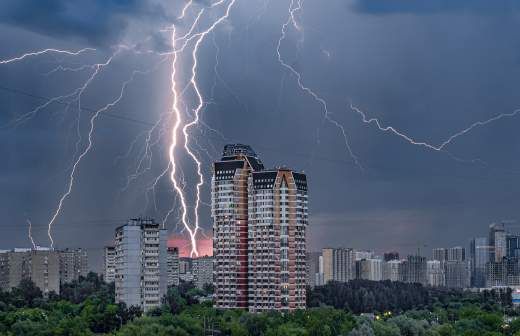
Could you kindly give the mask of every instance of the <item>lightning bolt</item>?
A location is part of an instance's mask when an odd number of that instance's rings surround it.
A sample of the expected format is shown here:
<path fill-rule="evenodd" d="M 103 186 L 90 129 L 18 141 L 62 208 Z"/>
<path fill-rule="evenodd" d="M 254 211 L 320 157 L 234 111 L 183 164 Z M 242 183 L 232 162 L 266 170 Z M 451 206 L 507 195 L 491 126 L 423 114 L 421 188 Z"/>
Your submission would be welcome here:
<path fill-rule="evenodd" d="M 54 241 L 52 235 L 52 227 L 62 210 L 64 202 L 70 197 L 75 180 L 76 172 L 84 157 L 88 155 L 93 146 L 93 134 L 95 129 L 96 121 L 103 112 L 111 108 L 119 103 L 123 97 L 127 86 L 134 80 L 136 74 L 142 74 L 147 72 L 134 70 L 129 79 L 123 82 L 119 95 L 117 98 L 103 107 L 95 111 L 91 118 L 90 118 L 88 134 L 88 141 L 87 145 L 83 150 L 75 161 L 70 172 L 66 190 L 60 198 L 57 207 L 48 224 L 48 236 L 51 243 L 51 248 L 54 248 Z M 83 87 L 82 93 L 94 79 L 101 69 L 109 65 L 117 54 L 119 53 L 120 49 L 119 49 L 104 63 L 98 64 L 95 71 Z M 78 104 L 81 110 L 81 93 L 80 95 Z"/>
<path fill-rule="evenodd" d="M 94 51 L 97 49 L 91 48 L 84 48 L 77 51 L 62 50 L 58 49 L 49 48 L 47 49 L 41 50 L 39 51 L 26 53 L 20 56 L 16 57 L 10 59 L 0 60 L 0 64 L 7 64 L 20 61 L 25 59 L 29 57 L 43 55 L 41 54 L 53 53 L 64 54 L 72 56 L 77 56 L 88 51 Z"/>
<path fill-rule="evenodd" d="M 34 250 L 35 248 L 36 250 L 37 246 L 32 236 L 32 223 L 29 218 L 28 220 L 27 218 L 28 230 L 28 236 L 32 244 Z"/>
<path fill-rule="evenodd" d="M 296 77 L 298 87 L 304 92 L 311 96 L 317 103 L 321 105 L 324 113 L 323 118 L 340 130 L 343 137 L 345 147 L 350 157 L 359 168 L 363 170 L 358 158 L 354 153 L 351 147 L 350 142 L 344 127 L 334 119 L 333 119 L 329 110 L 327 102 L 313 90 L 306 86 L 303 82 L 301 73 L 299 72 L 293 67 L 284 61 L 280 51 L 282 43 L 286 38 L 288 26 L 292 25 L 297 31 L 301 32 L 302 28 L 297 21 L 295 17 L 296 12 L 302 10 L 302 0 L 291 0 L 289 7 L 289 13 L 286 22 L 282 25 L 281 34 L 277 44 L 276 52 L 278 60 L 282 67 L 287 70 Z"/>
<path fill-rule="evenodd" d="M 227 4 L 224 14 L 217 18 L 209 27 L 202 31 L 193 34 L 193 32 L 199 21 L 204 9 L 200 10 L 196 17 L 187 34 L 177 38 L 175 25 L 172 26 L 171 33 L 172 57 L 171 90 L 173 96 L 172 111 L 175 121 L 171 131 L 171 142 L 168 153 L 169 153 L 170 180 L 179 199 L 181 207 L 181 221 L 190 238 L 191 246 L 191 256 L 198 256 L 197 241 L 197 234 L 200 229 L 199 222 L 199 208 L 201 200 L 201 188 L 204 182 L 201 165 L 201 161 L 190 147 L 190 129 L 199 124 L 200 116 L 200 112 L 204 105 L 204 100 L 197 81 L 198 59 L 198 54 L 199 48 L 205 39 L 218 25 L 229 17 L 230 12 L 236 1 L 230 0 Z M 177 72 L 177 63 L 180 53 L 184 51 L 188 44 L 195 39 L 191 55 L 193 64 L 191 68 L 191 76 L 189 83 L 193 89 L 197 98 L 197 103 L 193 110 L 194 117 L 192 121 L 186 123 L 181 127 L 183 123 L 182 116 L 179 106 L 182 93 L 178 93 Z M 188 213 L 188 208 L 185 194 L 176 176 L 178 165 L 175 154 L 178 143 L 178 135 L 180 128 L 184 139 L 183 148 L 191 159 L 195 162 L 198 179 L 196 190 L 194 210 L 195 216 L 193 226 L 189 224 Z M 211 4 L 211 8 L 224 4 L 225 0 L 221 0 Z M 174 211 L 172 207 L 168 212 L 163 222 L 163 226 L 170 215 Z M 179 17 L 184 17 L 186 9 L 191 3 L 187 3 Z M 177 43 L 182 40 L 182 45 L 178 48 Z"/>
<path fill-rule="evenodd" d="M 434 145 L 423 141 L 416 140 L 397 129 L 391 126 L 383 126 L 379 119 L 373 117 L 371 118 L 367 117 L 366 113 L 359 108 L 350 103 L 350 109 L 361 116 L 364 124 L 374 124 L 381 131 L 391 133 L 403 139 L 410 144 L 426 148 L 435 151 L 448 153 L 454 158 L 460 161 L 461 159 L 455 157 L 446 151 L 446 147 L 456 139 L 471 132 L 475 128 L 487 125 L 500 119 L 513 117 L 520 113 L 520 108 L 510 113 L 505 113 L 499 114 L 489 119 L 482 121 L 478 121 L 448 137 L 447 139 L 438 145 Z M 481 161 L 480 159 L 475 161 Z"/>

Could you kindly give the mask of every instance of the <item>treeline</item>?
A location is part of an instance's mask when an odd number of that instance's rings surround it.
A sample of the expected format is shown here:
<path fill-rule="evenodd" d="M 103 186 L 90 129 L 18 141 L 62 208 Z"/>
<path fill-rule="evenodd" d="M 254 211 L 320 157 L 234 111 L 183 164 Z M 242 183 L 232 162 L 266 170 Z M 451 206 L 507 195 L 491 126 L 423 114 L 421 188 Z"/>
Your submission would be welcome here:
<path fill-rule="evenodd" d="M 23 280 L 18 287 L 8 291 L 0 291 L 0 335 L 89 335 L 113 332 L 135 318 L 142 315 L 140 309 L 133 307 L 128 308 L 123 304 L 114 304 L 114 284 L 108 284 L 95 274 L 91 273 L 86 277 L 82 277 L 78 281 L 62 286 L 59 295 L 52 293 L 45 298 L 39 288 L 37 288 L 31 280 Z"/>
<path fill-rule="evenodd" d="M 173 336 L 204 335 L 239 336 L 283 336 L 287 335 L 304 336 L 469 336 L 490 336 L 499 335 L 520 336 L 520 319 L 504 319 L 504 312 L 513 317 L 517 312 L 509 307 L 511 291 L 494 291 L 475 293 L 454 290 L 425 288 L 419 285 L 387 282 L 354 281 L 350 283 L 332 283 L 308 292 L 309 309 L 285 314 L 274 312 L 253 314 L 240 310 L 217 310 L 212 307 L 212 302 L 204 302 L 213 289 L 209 286 L 203 290 L 195 288 L 192 283 L 184 283 L 169 289 L 161 307 L 144 314 L 137 308 L 114 303 L 114 284 L 107 284 L 94 273 L 78 281 L 62 286 L 60 295 L 49 295 L 46 299 L 32 282 L 25 281 L 9 292 L 0 292 L 0 336 L 77 336 L 100 335 L 135 336 L 148 335 Z M 358 315 L 362 312 L 371 314 Z"/>
<path fill-rule="evenodd" d="M 420 284 L 414 284 L 398 282 L 384 281 L 353 280 L 347 283 L 331 282 L 324 286 L 317 287 L 313 290 L 307 289 L 307 307 L 314 307 L 328 306 L 349 311 L 355 314 L 387 311 L 398 312 L 403 312 L 415 309 L 424 309 L 431 310 L 437 307 L 446 309 L 452 305 L 465 304 L 474 304 L 486 310 L 490 310 L 499 305 L 507 307 L 511 305 L 511 289 L 493 290 L 488 290 L 478 293 L 456 289 L 424 287 Z"/>

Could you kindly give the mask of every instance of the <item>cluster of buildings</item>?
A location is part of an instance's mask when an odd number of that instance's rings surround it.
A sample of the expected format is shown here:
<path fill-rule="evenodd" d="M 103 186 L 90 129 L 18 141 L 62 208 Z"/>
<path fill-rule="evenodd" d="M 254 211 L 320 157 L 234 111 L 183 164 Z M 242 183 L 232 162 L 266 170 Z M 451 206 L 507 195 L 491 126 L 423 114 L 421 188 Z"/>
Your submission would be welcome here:
<path fill-rule="evenodd" d="M 513 287 L 520 287 L 520 235 L 507 232 L 503 223 L 491 224 L 489 228 L 489 236 L 476 238 L 471 240 L 468 254 L 465 247 L 437 248 L 433 249 L 431 259 L 418 255 L 410 255 L 405 258 L 400 258 L 397 252 L 386 253 L 382 256 L 376 256 L 372 251 L 359 251 L 349 248 L 325 248 L 320 252 L 313 252 L 307 253 L 307 284 L 312 287 L 323 285 L 331 281 L 345 282 L 355 279 L 363 279 L 375 281 L 387 280 L 421 284 L 434 287 L 465 288 L 486 288 L 506 286 Z"/>
<path fill-rule="evenodd" d="M 0 289 L 6 291 L 18 286 L 22 280 L 29 279 L 47 295 L 52 292 L 59 294 L 60 290 L 60 284 L 69 283 L 77 279 L 81 276 L 86 276 L 88 271 L 88 258 L 86 250 L 77 249 L 52 250 L 48 248 L 37 247 L 32 249 L 20 248 L 0 251 Z"/>
<path fill-rule="evenodd" d="M 222 158 L 213 164 L 211 199 L 211 215 L 213 219 L 213 257 L 181 258 L 178 248 L 167 246 L 167 230 L 150 218 L 136 218 L 115 229 L 114 245 L 104 248 L 104 280 L 115 283 L 116 301 L 139 307 L 146 311 L 159 306 L 169 286 L 176 286 L 182 281 L 193 282 L 199 289 L 211 284 L 214 289 L 214 307 L 224 309 L 246 309 L 252 312 L 276 310 L 289 311 L 305 308 L 307 286 L 320 286 L 332 281 L 345 282 L 355 279 L 398 281 L 436 287 L 467 288 L 472 287 L 520 286 L 520 235 L 507 232 L 503 224 L 492 224 L 489 229 L 489 237 L 473 238 L 467 254 L 465 247 L 434 248 L 430 259 L 417 254 L 401 258 L 397 252 L 389 252 L 380 257 L 369 251 L 358 251 L 351 248 L 324 248 L 319 252 L 306 252 L 306 233 L 308 221 L 307 175 L 287 168 L 266 169 L 262 162 L 250 146 L 238 144 L 224 146 Z M 59 292 L 60 284 L 70 282 L 87 273 L 87 253 L 83 250 L 54 250 L 38 248 L 0 251 L 0 288 L 5 290 L 17 286 L 24 277 L 33 280 L 45 293 Z"/>
<path fill-rule="evenodd" d="M 104 248 L 104 258 L 103 273 L 105 281 L 115 283 L 115 292 L 116 302 L 123 302 L 128 306 L 136 306 L 146 311 L 159 306 L 163 297 L 166 293 L 168 287 L 178 285 L 181 280 L 194 283 L 197 287 L 201 288 L 213 282 L 213 258 L 207 256 L 196 258 L 180 258 L 178 247 L 167 247 L 167 238 L 168 232 L 151 218 L 135 218 L 130 220 L 125 224 L 115 229 L 114 246 L 108 246 Z"/>

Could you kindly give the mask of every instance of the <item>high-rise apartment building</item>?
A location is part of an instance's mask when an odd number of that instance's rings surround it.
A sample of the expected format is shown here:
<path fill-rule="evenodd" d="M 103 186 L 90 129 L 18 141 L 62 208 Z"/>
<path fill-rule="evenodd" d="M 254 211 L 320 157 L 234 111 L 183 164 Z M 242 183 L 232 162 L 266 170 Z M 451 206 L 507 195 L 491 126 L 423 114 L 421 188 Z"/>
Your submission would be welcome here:
<path fill-rule="evenodd" d="M 181 281 L 188 282 L 192 282 L 194 281 L 194 277 L 192 271 L 192 263 L 193 259 L 188 257 L 183 257 L 179 258 L 179 278 Z"/>
<path fill-rule="evenodd" d="M 385 251 L 383 260 L 386 262 L 393 260 L 399 260 L 399 253 L 395 251 L 389 251 L 391 252 L 386 252 Z"/>
<path fill-rule="evenodd" d="M 427 266 L 426 262 L 426 258 L 418 255 L 410 255 L 404 262 L 404 278 L 406 282 L 411 283 L 419 283 L 423 285 L 427 283 L 426 270 Z"/>
<path fill-rule="evenodd" d="M 322 248 L 323 266 L 323 277 L 324 283 L 332 281 L 343 282 L 347 282 L 356 278 L 356 263 L 354 250 L 350 248 Z"/>
<path fill-rule="evenodd" d="M 62 250 L 58 251 L 59 255 L 60 273 L 60 281 L 62 284 L 71 282 L 75 280 L 78 280 L 80 276 L 85 277 L 88 272 L 88 258 L 87 251 L 83 249 L 79 248 L 75 249 L 67 249 Z"/>
<path fill-rule="evenodd" d="M 455 247 L 449 248 L 447 250 L 447 261 L 465 261 L 466 257 L 465 248 L 463 247 L 457 246 L 459 247 Z"/>
<path fill-rule="evenodd" d="M 442 261 L 436 260 L 430 260 L 428 261 L 427 262 L 427 283 L 429 286 L 436 287 L 440 287 L 445 286 L 445 281 L 444 266 Z"/>
<path fill-rule="evenodd" d="M 356 261 L 364 259 L 373 259 L 374 257 L 374 251 L 366 250 L 356 250 L 354 251 L 354 255 L 355 261 Z"/>
<path fill-rule="evenodd" d="M 503 223 L 492 223 L 489 228 L 489 236 L 490 254 L 489 261 L 501 262 L 503 258 L 507 256 L 507 240 L 506 238 L 507 234 Z"/>
<path fill-rule="evenodd" d="M 137 306 L 145 311 L 160 306 L 162 297 L 166 292 L 167 286 L 167 230 L 161 229 L 159 224 L 155 223 L 153 219 L 136 218 L 115 229 L 115 249 L 116 255 L 115 282 L 116 302 L 124 302 L 128 306 Z"/>
<path fill-rule="evenodd" d="M 485 237 L 481 237 L 472 239 L 470 243 L 470 251 L 471 273 L 471 286 L 479 288 L 485 287 L 486 283 L 486 265 L 489 260 L 489 248 L 488 239 Z"/>
<path fill-rule="evenodd" d="M 317 284 L 319 278 L 320 268 L 320 262 L 321 252 L 306 252 L 306 283 L 308 287 L 314 288 Z"/>
<path fill-rule="evenodd" d="M 9 290 L 14 287 L 17 287 L 23 279 L 29 279 L 34 282 L 37 287 L 46 295 L 52 292 L 59 294 L 60 290 L 60 268 L 58 252 L 47 248 L 38 247 L 37 249 L 16 249 L 0 253 L 0 285 L 2 290 Z"/>
<path fill-rule="evenodd" d="M 381 281 L 383 276 L 382 273 L 383 265 L 383 261 L 379 259 L 364 259 L 356 261 L 356 268 L 357 278 L 366 280 L 377 281 Z"/>
<path fill-rule="evenodd" d="M 393 259 L 383 263 L 383 280 L 398 281 L 404 281 L 403 276 L 403 261 L 401 260 L 397 260 Z"/>
<path fill-rule="evenodd" d="M 202 256 L 204 257 L 193 258 L 192 263 L 192 271 L 193 275 L 194 283 L 196 287 L 202 289 L 206 285 L 213 284 L 213 257 L 209 256 Z"/>
<path fill-rule="evenodd" d="M 444 266 L 445 270 L 445 283 L 446 287 L 453 288 L 468 288 L 470 285 L 470 274 L 469 263 L 465 261 L 459 261 L 455 260 L 453 261 L 447 261 Z"/>
<path fill-rule="evenodd" d="M 213 251 L 215 259 L 214 271 L 215 275 L 215 307 L 220 308 L 248 308 L 248 211 L 249 191 L 248 187 L 249 177 L 253 171 L 260 171 L 265 168 L 251 147 L 243 145 L 226 145 L 221 160 L 214 163 L 213 169 L 212 188 L 213 247 Z"/>
<path fill-rule="evenodd" d="M 307 181 L 305 175 L 285 168 L 266 170 L 250 146 L 237 144 L 225 146 L 222 159 L 214 164 L 214 172 L 212 184 L 212 215 L 214 222 L 214 266 L 215 308 L 246 308 L 253 312 L 272 310 L 291 310 L 305 308 L 305 298 L 306 262 L 305 263 L 307 215 Z"/>
<path fill-rule="evenodd" d="M 444 248 L 436 248 L 434 249 L 433 250 L 433 256 L 432 260 L 435 260 L 443 262 L 448 260 L 448 249 Z"/>
<path fill-rule="evenodd" d="M 168 247 L 167 250 L 167 286 L 175 286 L 179 285 L 179 267 L 180 269 L 179 261 L 179 251 L 177 247 Z"/>
<path fill-rule="evenodd" d="M 104 248 L 103 271 L 103 273 L 104 281 L 109 283 L 115 281 L 116 261 L 116 254 L 115 247 L 113 246 L 105 246 Z"/>

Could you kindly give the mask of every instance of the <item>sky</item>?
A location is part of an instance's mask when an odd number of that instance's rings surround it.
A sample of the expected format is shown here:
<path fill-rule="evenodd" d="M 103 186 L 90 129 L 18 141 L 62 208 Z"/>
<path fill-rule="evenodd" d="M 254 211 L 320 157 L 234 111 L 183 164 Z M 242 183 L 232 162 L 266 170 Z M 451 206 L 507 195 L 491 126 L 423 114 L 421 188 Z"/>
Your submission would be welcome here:
<path fill-rule="evenodd" d="M 350 102 L 385 126 L 391 126 L 415 140 L 436 146 L 472 124 L 520 109 L 520 35 L 520 6 L 514 1 L 497 0 L 425 1 L 389 0 L 305 0 L 294 16 L 300 30 L 289 24 L 280 46 L 281 59 L 301 74 L 301 83 L 326 101 L 330 116 L 337 124 L 326 121 L 322 104 L 298 87 L 297 78 L 279 63 L 276 50 L 283 24 L 287 21 L 290 0 L 236 0 L 229 16 L 202 41 L 198 54 L 197 82 L 206 103 L 201 111 L 201 124 L 190 131 L 190 145 L 201 159 L 204 178 L 200 214 L 202 254 L 211 252 L 210 188 L 211 162 L 218 159 L 224 143 L 238 142 L 251 145 L 268 168 L 284 165 L 308 174 L 310 214 L 307 243 L 312 251 L 328 245 L 410 253 L 421 247 L 427 256 L 433 247 L 467 246 L 472 237 L 485 235 L 490 223 L 507 219 L 513 231 L 519 218 L 520 178 L 520 115 L 507 116 L 470 130 L 439 151 L 411 144 L 395 134 L 382 131 L 349 108 Z M 195 1 L 183 20 L 178 17 L 184 1 L 139 0 L 53 1 L 10 0 L 0 3 L 0 61 L 47 48 L 76 51 L 92 47 L 76 56 L 51 52 L 0 65 L 0 249 L 30 245 L 28 219 L 37 245 L 50 246 L 47 227 L 67 186 L 73 164 L 88 143 L 89 121 L 95 111 L 118 98 L 125 82 L 129 79 L 119 103 L 103 111 L 95 124 L 91 148 L 76 168 L 70 196 L 66 198 L 51 230 L 56 247 L 82 247 L 91 251 L 93 268 L 99 268 L 102 247 L 112 242 L 114 229 L 130 217 L 149 216 L 162 222 L 171 208 L 175 209 L 165 222 L 172 242 L 185 247 L 187 235 L 179 221 L 179 204 L 168 177 L 160 179 L 154 193 L 148 188 L 169 165 L 168 148 L 170 143 L 172 94 L 171 89 L 172 58 L 163 54 L 171 49 L 171 26 L 185 32 L 201 8 L 207 8 L 200 26 L 216 21 L 225 7 L 210 8 L 210 1 Z M 186 193 L 191 223 L 197 178 L 194 162 L 180 149 L 175 152 L 179 165 L 177 173 Z M 98 73 L 81 96 L 81 102 L 63 99 L 38 110 L 30 119 L 18 119 L 51 98 L 72 93 L 89 79 L 93 64 L 105 62 L 116 52 L 111 62 Z M 177 80 L 183 88 L 188 82 L 192 64 L 190 48 L 178 62 Z M 182 97 L 183 120 L 193 120 L 197 98 L 189 86 Z M 153 124 L 159 125 L 150 138 L 153 145 L 147 150 L 145 139 Z M 345 146 L 345 139 L 337 126 L 342 126 L 358 166 Z"/>

